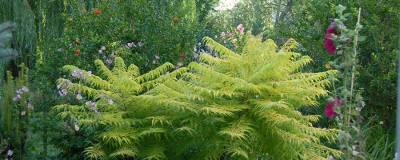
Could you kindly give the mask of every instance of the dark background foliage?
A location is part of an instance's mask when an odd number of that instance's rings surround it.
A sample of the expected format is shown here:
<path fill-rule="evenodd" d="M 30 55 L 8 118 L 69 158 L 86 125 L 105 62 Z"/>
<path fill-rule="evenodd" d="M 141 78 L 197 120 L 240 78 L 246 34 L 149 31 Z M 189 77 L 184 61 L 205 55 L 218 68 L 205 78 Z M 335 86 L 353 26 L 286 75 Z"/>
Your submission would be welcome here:
<path fill-rule="evenodd" d="M 361 23 L 363 27 L 360 34 L 367 39 L 360 44 L 359 62 L 356 87 L 362 88 L 366 106 L 362 112 L 365 118 L 365 125 L 369 148 L 383 148 L 380 141 L 371 137 L 383 137 L 391 145 L 395 126 L 396 82 L 396 62 L 398 51 L 400 3 L 396 0 L 361 0 L 357 1 L 337 0 L 304 0 L 300 1 L 290 0 L 243 0 L 231 10 L 217 12 L 213 9 L 219 0 L 137 0 L 133 1 L 115 0 L 0 0 L 0 22 L 11 21 L 17 25 L 10 46 L 18 51 L 19 56 L 1 67 L 12 71 L 15 77 L 18 72 L 18 64 L 24 63 L 30 68 L 29 79 L 32 95 L 31 100 L 36 110 L 29 121 L 30 126 L 28 132 L 32 134 L 27 138 L 27 159 L 79 158 L 86 139 L 90 138 L 90 134 L 70 136 L 75 134 L 71 129 L 62 125 L 49 113 L 50 107 L 63 101 L 57 94 L 55 83 L 56 78 L 61 77 L 60 67 L 66 64 L 72 64 L 87 70 L 93 69 L 93 60 L 97 58 L 106 60 L 114 56 L 109 50 L 125 45 L 130 42 L 138 43 L 143 41 L 143 46 L 131 48 L 114 54 L 120 54 L 128 63 L 136 63 L 143 71 L 147 71 L 167 61 L 176 64 L 192 61 L 193 47 L 204 49 L 199 43 L 204 36 L 217 37 L 217 41 L 224 42 L 219 33 L 229 31 L 234 32 L 237 24 L 243 24 L 246 30 L 265 39 L 270 38 L 281 44 L 289 38 L 293 38 L 300 43 L 299 51 L 312 57 L 315 62 L 307 70 L 318 71 L 326 70 L 329 61 L 335 59 L 326 53 L 323 47 L 323 36 L 326 28 L 335 16 L 335 6 L 341 4 L 347 7 L 351 17 L 348 26 L 354 26 L 358 7 L 362 8 Z M 331 121 L 325 119 L 321 126 L 334 126 Z M 102 55 L 98 50 L 103 46 L 107 48 Z M 306 112 L 323 112 L 322 107 L 315 110 Z M 387 155 L 394 155 L 389 150 Z"/>

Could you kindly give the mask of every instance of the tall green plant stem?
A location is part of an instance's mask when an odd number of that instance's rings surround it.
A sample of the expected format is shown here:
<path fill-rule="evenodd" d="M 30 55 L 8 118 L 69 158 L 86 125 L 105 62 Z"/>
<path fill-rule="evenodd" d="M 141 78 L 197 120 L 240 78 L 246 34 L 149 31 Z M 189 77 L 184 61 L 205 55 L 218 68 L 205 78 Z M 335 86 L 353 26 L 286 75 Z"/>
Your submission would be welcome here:
<path fill-rule="evenodd" d="M 355 30 L 355 38 L 353 44 L 354 42 L 353 49 L 353 54 L 354 52 L 353 61 L 352 71 L 351 80 L 350 97 L 350 101 L 352 101 L 353 95 L 354 82 L 355 78 L 356 64 L 357 49 L 358 43 L 359 34 L 360 26 L 361 10 L 361 8 L 359 8 L 357 22 Z"/>

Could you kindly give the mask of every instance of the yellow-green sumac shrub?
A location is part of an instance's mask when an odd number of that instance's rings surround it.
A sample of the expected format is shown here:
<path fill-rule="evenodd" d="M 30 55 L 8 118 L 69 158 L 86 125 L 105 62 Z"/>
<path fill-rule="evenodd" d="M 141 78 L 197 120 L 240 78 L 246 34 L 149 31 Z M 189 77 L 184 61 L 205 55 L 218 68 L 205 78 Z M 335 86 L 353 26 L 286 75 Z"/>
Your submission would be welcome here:
<path fill-rule="evenodd" d="M 209 38 L 205 38 L 205 43 L 219 56 L 212 56 L 206 53 L 201 54 L 199 62 L 193 62 L 187 66 L 173 71 L 173 66 L 167 63 L 145 74 L 140 74 L 138 68 L 133 65 L 126 67 L 121 58 L 116 58 L 114 67 L 111 71 L 100 61 L 96 60 L 99 76 L 72 66 L 63 67 L 71 75 L 69 80 L 61 78 L 58 82 L 61 95 L 72 93 L 80 99 L 77 105 L 65 104 L 55 106 L 53 110 L 65 121 L 83 128 L 90 128 L 96 137 L 93 145 L 86 148 L 85 153 L 88 158 L 101 159 L 128 157 L 143 159 L 281 159 L 326 159 L 329 155 L 338 156 L 340 152 L 324 145 L 321 141 L 332 142 L 335 138 L 337 130 L 317 128 L 312 125 L 319 119 L 319 115 L 303 115 L 298 109 L 316 106 L 318 97 L 327 95 L 326 87 L 331 84 L 327 77 L 335 74 L 334 70 L 317 73 L 301 73 L 301 68 L 312 61 L 309 57 L 291 51 L 296 44 L 295 40 L 290 40 L 279 49 L 272 40 L 263 41 L 250 35 L 242 53 L 235 53 Z"/>

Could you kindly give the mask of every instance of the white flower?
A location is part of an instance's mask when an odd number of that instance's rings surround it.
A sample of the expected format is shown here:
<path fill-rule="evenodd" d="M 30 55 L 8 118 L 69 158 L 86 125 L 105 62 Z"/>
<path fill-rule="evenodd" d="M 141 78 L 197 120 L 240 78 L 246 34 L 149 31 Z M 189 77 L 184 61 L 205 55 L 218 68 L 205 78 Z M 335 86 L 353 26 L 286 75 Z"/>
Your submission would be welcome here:
<path fill-rule="evenodd" d="M 27 108 L 32 110 L 33 109 L 33 105 L 29 102 L 28 101 Z"/>
<path fill-rule="evenodd" d="M 13 152 L 10 148 L 7 152 L 7 156 L 12 156 L 13 154 Z"/>
<path fill-rule="evenodd" d="M 155 59 L 158 60 L 160 59 L 160 56 L 156 55 L 155 54 Z"/>
<path fill-rule="evenodd" d="M 26 115 L 26 111 L 21 111 L 21 116 L 25 116 Z"/>
<path fill-rule="evenodd" d="M 328 156 L 327 160 L 335 160 L 333 156 Z"/>
<path fill-rule="evenodd" d="M 142 41 L 138 42 L 138 46 L 141 47 L 144 45 L 144 42 L 140 42 Z"/>
<path fill-rule="evenodd" d="M 92 101 L 87 101 L 85 104 L 91 108 L 94 112 L 98 113 L 99 112 L 96 106 L 97 106 L 97 103 Z"/>
<path fill-rule="evenodd" d="M 16 91 L 17 94 L 22 94 L 24 92 L 20 89 L 19 89 L 17 90 Z"/>
<path fill-rule="evenodd" d="M 75 131 L 79 131 L 80 127 L 78 126 L 80 125 L 74 124 L 74 129 Z"/>
<path fill-rule="evenodd" d="M 81 94 L 79 92 L 76 96 L 77 101 L 78 100 L 82 100 L 83 99 Z"/>
<path fill-rule="evenodd" d="M 381 121 L 379 123 L 380 125 L 384 125 L 382 124 L 385 122 Z"/>
<path fill-rule="evenodd" d="M 221 37 L 225 37 L 226 33 L 225 35 L 225 32 L 221 32 L 220 35 Z"/>
<path fill-rule="evenodd" d="M 25 92 L 29 92 L 29 88 L 25 86 L 24 86 L 20 89 Z"/>
<path fill-rule="evenodd" d="M 133 43 L 135 42 L 131 42 L 127 43 L 127 45 L 128 48 L 136 47 L 137 46 Z"/>
<path fill-rule="evenodd" d="M 353 156 L 356 156 L 360 153 L 358 152 L 353 150 L 352 152 Z"/>
<path fill-rule="evenodd" d="M 101 48 L 100 49 L 104 51 L 105 49 L 106 51 L 106 47 L 105 46 L 101 46 Z"/>
<path fill-rule="evenodd" d="M 111 105 L 114 103 L 112 99 L 108 99 L 108 104 Z"/>
<path fill-rule="evenodd" d="M 68 93 L 69 92 L 65 89 L 62 89 L 58 91 L 59 95 L 62 96 L 66 96 Z"/>

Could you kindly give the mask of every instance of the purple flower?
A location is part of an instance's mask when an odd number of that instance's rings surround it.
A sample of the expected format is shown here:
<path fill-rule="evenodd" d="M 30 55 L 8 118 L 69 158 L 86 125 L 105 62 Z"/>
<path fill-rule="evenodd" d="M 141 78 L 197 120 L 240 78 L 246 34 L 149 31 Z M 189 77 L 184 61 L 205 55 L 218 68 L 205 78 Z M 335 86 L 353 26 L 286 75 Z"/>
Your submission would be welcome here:
<path fill-rule="evenodd" d="M 82 70 L 78 69 L 76 69 L 72 71 L 71 76 L 75 78 L 80 78 L 78 79 L 84 78 L 84 74 Z"/>
<path fill-rule="evenodd" d="M 21 95 L 19 94 L 17 94 L 14 98 L 13 96 L 13 101 L 16 102 L 20 100 L 21 99 Z"/>
<path fill-rule="evenodd" d="M 112 63 L 112 59 L 108 58 L 107 58 L 105 62 L 107 63 L 105 64 L 111 65 Z"/>

